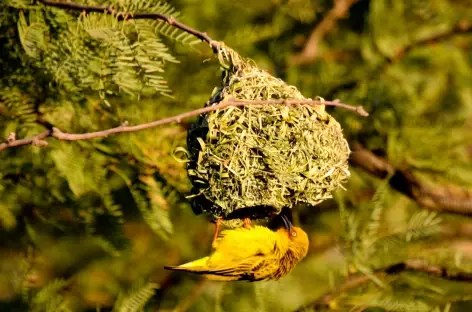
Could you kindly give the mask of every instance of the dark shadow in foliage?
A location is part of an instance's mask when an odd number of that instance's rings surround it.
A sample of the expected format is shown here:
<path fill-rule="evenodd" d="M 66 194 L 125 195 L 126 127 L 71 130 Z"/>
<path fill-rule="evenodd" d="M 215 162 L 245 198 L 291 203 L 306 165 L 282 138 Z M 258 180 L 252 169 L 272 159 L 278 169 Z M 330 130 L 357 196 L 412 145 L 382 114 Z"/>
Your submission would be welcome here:
<path fill-rule="evenodd" d="M 4 302 L 0 301 L 0 311 L 19 312 L 27 311 L 28 309 L 28 305 L 19 298 L 13 301 L 9 302 Z"/>

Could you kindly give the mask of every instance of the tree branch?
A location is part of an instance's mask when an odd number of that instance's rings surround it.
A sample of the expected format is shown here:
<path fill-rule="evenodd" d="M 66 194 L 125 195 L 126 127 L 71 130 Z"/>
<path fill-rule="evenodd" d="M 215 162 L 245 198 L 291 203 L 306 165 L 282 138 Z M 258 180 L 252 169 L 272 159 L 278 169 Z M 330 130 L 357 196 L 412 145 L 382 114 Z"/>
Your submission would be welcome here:
<path fill-rule="evenodd" d="M 404 194 L 412 199 L 425 208 L 438 211 L 443 211 L 468 215 L 472 215 L 472 192 L 467 190 L 462 190 L 458 191 L 444 186 L 432 188 L 416 177 L 409 171 L 405 169 L 396 169 L 384 159 L 376 155 L 364 148 L 359 144 L 354 144 L 352 148 L 353 152 L 350 159 L 350 163 L 381 179 L 391 176 L 389 183 L 392 188 Z"/>
<path fill-rule="evenodd" d="M 327 14 L 319 24 L 315 27 L 305 45 L 302 51 L 298 54 L 293 56 L 290 62 L 295 65 L 307 64 L 315 60 L 319 55 L 319 45 L 324 38 L 328 32 L 335 28 L 338 20 L 343 18 L 348 14 L 350 7 L 358 0 L 335 0 L 335 5 Z"/>
<path fill-rule="evenodd" d="M 192 35 L 205 42 L 207 42 L 214 51 L 219 47 L 219 43 L 215 41 L 205 32 L 201 32 L 183 23 L 178 21 L 172 17 L 157 13 L 125 12 L 120 12 L 114 9 L 113 7 L 88 5 L 70 2 L 55 1 L 47 0 L 36 0 L 40 3 L 46 6 L 72 10 L 89 13 L 91 12 L 104 13 L 115 16 L 118 20 L 141 19 L 154 19 L 161 20 L 170 25 Z"/>
<path fill-rule="evenodd" d="M 9 140 L 5 143 L 0 144 L 0 151 L 1 151 L 9 147 L 13 147 L 32 144 L 35 145 L 41 146 L 42 145 L 47 145 L 47 142 L 46 142 L 42 140 L 50 136 L 51 136 L 52 132 L 51 130 L 47 130 L 35 136 L 28 138 L 18 140 L 14 139 L 11 139 L 12 135 L 10 133 Z"/>
<path fill-rule="evenodd" d="M 189 294 L 173 309 L 173 312 L 184 312 L 189 310 L 195 302 L 201 296 L 208 284 L 208 280 L 201 278 L 193 287 Z"/>
<path fill-rule="evenodd" d="M 442 40 L 450 38 L 452 36 L 459 34 L 463 34 L 472 32 L 472 23 L 465 20 L 461 21 L 449 30 L 442 33 L 436 34 L 428 38 L 421 39 L 403 47 L 398 49 L 393 57 L 387 59 L 388 62 L 391 63 L 400 59 L 406 55 L 412 50 L 417 47 L 429 45 L 437 42 Z"/>
<path fill-rule="evenodd" d="M 176 123 L 180 123 L 183 119 L 193 117 L 213 111 L 225 108 L 231 106 L 238 107 L 250 105 L 287 105 L 291 106 L 300 105 L 320 105 L 340 107 L 357 113 L 362 116 L 368 116 L 368 113 L 364 110 L 362 106 L 352 106 L 342 103 L 337 99 L 332 101 L 318 100 L 256 100 L 252 101 L 248 100 L 233 100 L 229 99 L 221 102 L 215 105 L 205 107 L 148 123 L 132 126 L 128 126 L 126 122 L 117 127 L 95 132 L 79 134 L 65 133 L 57 128 L 53 128 L 33 137 L 19 140 L 13 138 L 4 143 L 0 144 L 0 151 L 7 149 L 5 148 L 27 145 L 32 143 L 38 145 L 47 145 L 47 142 L 42 140 L 48 137 L 53 137 L 59 140 L 73 141 L 76 140 L 85 140 L 103 137 L 113 134 L 138 131 L 166 124 Z"/>
<path fill-rule="evenodd" d="M 453 281 L 457 281 L 472 282 L 472 272 L 459 272 L 442 267 L 428 264 L 427 261 L 420 259 L 411 259 L 404 262 L 394 264 L 382 269 L 379 269 L 371 274 L 378 278 L 384 278 L 389 275 L 393 275 L 403 272 L 423 272 L 433 276 Z M 363 274 L 361 275 L 354 275 L 349 277 L 340 285 L 334 290 L 325 293 L 312 302 L 295 311 L 301 311 L 323 309 L 329 309 L 334 300 L 340 295 L 353 289 L 372 281 L 371 277 Z"/>

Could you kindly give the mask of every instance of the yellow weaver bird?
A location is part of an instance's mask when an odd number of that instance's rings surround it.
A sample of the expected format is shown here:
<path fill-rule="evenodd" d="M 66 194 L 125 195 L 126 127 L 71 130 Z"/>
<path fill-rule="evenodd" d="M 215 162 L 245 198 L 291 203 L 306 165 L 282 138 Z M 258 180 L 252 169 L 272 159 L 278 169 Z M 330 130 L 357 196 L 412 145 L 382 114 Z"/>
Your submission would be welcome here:
<path fill-rule="evenodd" d="M 215 250 L 211 255 L 179 266 L 166 266 L 165 269 L 189 272 L 203 275 L 210 280 L 232 281 L 237 280 L 255 281 L 266 280 L 277 280 L 286 275 L 307 254 L 309 242 L 307 234 L 300 228 L 294 227 L 286 217 L 282 216 L 285 226 L 274 232 L 264 226 L 245 227 L 222 231 L 213 246 Z"/>

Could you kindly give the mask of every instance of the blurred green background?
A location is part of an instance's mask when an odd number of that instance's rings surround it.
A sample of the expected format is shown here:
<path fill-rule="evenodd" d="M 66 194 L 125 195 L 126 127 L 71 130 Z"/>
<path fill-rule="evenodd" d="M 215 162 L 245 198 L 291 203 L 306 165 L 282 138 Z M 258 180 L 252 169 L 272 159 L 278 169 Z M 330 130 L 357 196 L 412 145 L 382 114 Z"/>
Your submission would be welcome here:
<path fill-rule="evenodd" d="M 121 12 L 157 12 L 176 16 L 179 20 L 223 42 L 274 75 L 297 87 L 308 99 L 318 96 L 364 107 L 371 115 L 365 118 L 345 110 L 326 108 L 340 122 L 356 156 L 355 145 L 372 157 L 352 162 L 350 182 L 333 197 L 317 206 L 299 206 L 294 208 L 294 221 L 310 235 L 310 254 L 287 276 L 277 282 L 235 283 L 208 282 L 197 276 L 163 270 L 163 265 L 176 265 L 208 254 L 214 226 L 205 215 L 194 216 L 187 198 L 191 187 L 183 165 L 173 157 L 174 148 L 185 145 L 186 131 L 192 120 L 137 132 L 113 135 L 102 139 L 69 142 L 46 138 L 48 146 L 27 145 L 0 149 L 0 311 L 242 311 L 334 310 L 339 311 L 469 311 L 472 307 L 472 167 L 472 6 L 469 0 L 261 0 L 257 1 L 179 0 L 166 2 L 129 0 L 75 0 L 79 4 L 115 6 Z M 162 23 L 141 20 L 120 22 L 110 16 L 57 9 L 24 0 L 7 0 L 0 3 L 0 145 L 13 132 L 19 140 L 55 127 L 69 133 L 84 133 L 115 127 L 126 121 L 133 126 L 202 107 L 221 81 L 219 63 L 208 46 Z M 422 260 L 423 269 L 393 266 Z"/>

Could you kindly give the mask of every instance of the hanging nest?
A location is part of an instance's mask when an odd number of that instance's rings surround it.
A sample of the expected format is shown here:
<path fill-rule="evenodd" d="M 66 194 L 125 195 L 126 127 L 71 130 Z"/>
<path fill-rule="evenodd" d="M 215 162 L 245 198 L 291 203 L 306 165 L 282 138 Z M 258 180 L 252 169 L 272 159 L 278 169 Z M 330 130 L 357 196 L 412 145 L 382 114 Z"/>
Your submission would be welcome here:
<path fill-rule="evenodd" d="M 197 121 L 189 130 L 187 141 L 190 158 L 187 164 L 188 175 L 193 185 L 192 206 L 195 213 L 205 212 L 215 217 L 221 217 L 225 219 L 262 218 L 279 213 L 284 206 L 289 208 L 298 203 L 317 204 L 324 200 L 332 197 L 331 193 L 347 180 L 349 173 L 348 169 L 349 145 L 343 136 L 340 124 L 325 111 L 323 105 L 285 105 L 251 104 L 246 106 L 237 107 L 233 106 L 201 115 Z M 215 105 L 226 99 L 247 100 L 276 100 L 281 99 L 306 100 L 296 88 L 262 70 L 227 47 L 221 46 L 218 55 L 223 68 L 223 86 L 215 91 L 206 105 Z"/>

